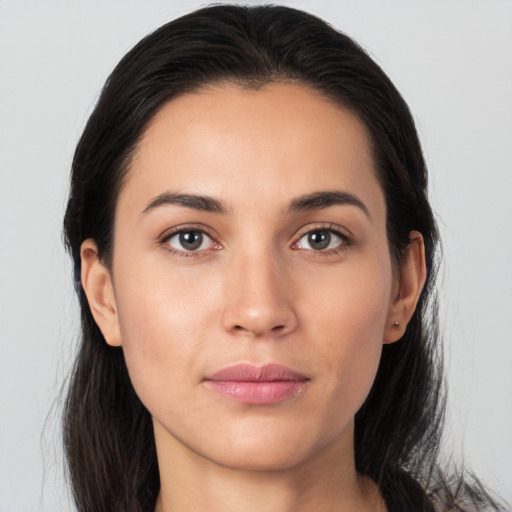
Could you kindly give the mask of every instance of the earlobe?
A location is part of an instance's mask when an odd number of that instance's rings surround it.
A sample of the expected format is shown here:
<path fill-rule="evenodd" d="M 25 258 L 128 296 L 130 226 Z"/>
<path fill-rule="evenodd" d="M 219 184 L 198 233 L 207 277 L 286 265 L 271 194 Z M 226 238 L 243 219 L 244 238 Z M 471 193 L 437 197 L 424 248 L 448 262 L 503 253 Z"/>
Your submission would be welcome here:
<path fill-rule="evenodd" d="M 120 346 L 122 343 L 113 287 L 110 271 L 100 260 L 96 243 L 91 239 L 86 239 L 81 246 L 81 283 L 85 293 L 93 316 L 107 343 L 112 346 Z"/>
<path fill-rule="evenodd" d="M 409 235 L 409 243 L 406 249 L 406 253 L 401 262 L 396 286 L 394 288 L 392 297 L 384 335 L 384 343 L 392 343 L 399 340 L 405 332 L 407 325 L 415 311 L 421 292 L 425 283 L 426 275 L 425 252 L 422 234 L 416 231 L 411 231 Z"/>

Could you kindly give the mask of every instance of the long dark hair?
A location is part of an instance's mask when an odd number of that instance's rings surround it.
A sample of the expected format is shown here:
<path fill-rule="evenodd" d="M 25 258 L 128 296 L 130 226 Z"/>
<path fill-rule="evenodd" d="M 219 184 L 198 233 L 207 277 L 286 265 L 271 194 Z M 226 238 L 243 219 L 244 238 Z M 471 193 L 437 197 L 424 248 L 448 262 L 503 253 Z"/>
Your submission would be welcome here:
<path fill-rule="evenodd" d="M 166 24 L 139 42 L 120 62 L 109 77 L 77 147 L 72 166 L 71 190 L 64 223 L 66 243 L 75 264 L 75 284 L 81 307 L 82 339 L 71 377 L 64 413 L 63 426 L 67 465 L 76 504 L 79 511 L 153 511 L 159 488 L 159 477 L 151 419 L 131 385 L 121 349 L 108 346 L 92 317 L 80 280 L 80 244 L 87 238 L 95 239 L 101 260 L 111 265 L 114 218 L 117 199 L 138 141 L 150 120 L 164 104 L 179 95 L 214 83 L 232 83 L 256 89 L 272 82 L 290 81 L 306 85 L 355 113 L 368 128 L 378 177 L 386 198 L 388 242 L 394 262 L 399 263 L 413 229 L 423 233 L 428 276 L 417 308 L 401 341 L 384 347 L 378 372 L 370 394 L 355 418 L 355 461 L 358 472 L 375 480 L 385 497 L 392 495 L 403 510 L 429 510 L 429 500 L 443 510 L 465 510 L 461 495 L 470 496 L 472 504 L 496 506 L 480 487 L 467 487 L 468 493 L 455 493 L 437 466 L 445 405 L 435 289 L 438 233 L 427 195 L 427 171 L 412 117 L 404 100 L 382 70 L 355 42 L 314 16 L 290 8 L 275 6 L 223 6 L 204 8 Z"/>

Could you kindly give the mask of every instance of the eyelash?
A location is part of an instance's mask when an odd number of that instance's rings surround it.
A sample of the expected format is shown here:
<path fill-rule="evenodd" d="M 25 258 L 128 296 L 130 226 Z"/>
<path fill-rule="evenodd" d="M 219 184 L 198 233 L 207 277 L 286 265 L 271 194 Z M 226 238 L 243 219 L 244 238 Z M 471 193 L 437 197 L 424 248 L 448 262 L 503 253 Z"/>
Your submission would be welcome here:
<path fill-rule="evenodd" d="M 297 250 L 301 249 L 307 251 L 314 257 L 326 257 L 338 255 L 345 251 L 352 246 L 353 242 L 352 238 L 342 231 L 339 226 L 332 224 L 325 225 L 320 224 L 311 228 L 310 227 L 300 235 L 292 245 L 292 249 Z M 302 248 L 298 246 L 299 242 L 305 237 L 314 233 L 328 233 L 339 238 L 341 241 L 336 247 L 324 250 L 318 250 Z"/>
<path fill-rule="evenodd" d="M 201 226 L 197 225 L 181 226 L 165 232 L 159 237 L 158 242 L 169 254 L 181 257 L 199 257 L 208 254 L 212 251 L 221 249 L 222 245 L 215 240 L 214 236 Z M 292 250 L 302 250 L 306 251 L 315 257 L 325 257 L 338 255 L 348 249 L 352 244 L 352 239 L 346 234 L 341 231 L 339 227 L 333 224 L 326 225 L 317 225 L 304 231 L 291 245 Z M 182 250 L 176 249 L 169 245 L 169 242 L 173 237 L 187 232 L 192 233 L 198 233 L 209 238 L 214 246 L 206 249 L 190 250 Z M 317 250 L 304 248 L 299 246 L 300 240 L 309 235 L 316 233 L 328 233 L 339 238 L 341 241 L 336 247 L 325 250 Z"/>
<path fill-rule="evenodd" d="M 209 232 L 202 227 L 197 225 L 188 225 L 184 226 L 181 226 L 165 232 L 159 237 L 158 243 L 170 254 L 180 257 L 196 257 L 203 256 L 207 253 L 222 248 L 221 244 L 219 244 Z M 169 245 L 169 242 L 173 237 L 187 232 L 190 233 L 199 233 L 204 236 L 208 237 L 213 245 L 213 247 L 207 249 L 191 250 L 182 250 L 176 249 Z"/>

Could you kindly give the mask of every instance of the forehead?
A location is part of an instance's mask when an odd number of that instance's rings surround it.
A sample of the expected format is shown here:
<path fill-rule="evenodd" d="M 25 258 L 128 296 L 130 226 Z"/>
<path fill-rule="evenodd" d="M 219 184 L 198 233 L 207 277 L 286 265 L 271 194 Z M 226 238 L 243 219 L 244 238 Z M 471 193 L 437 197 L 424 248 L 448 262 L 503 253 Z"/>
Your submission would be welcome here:
<path fill-rule="evenodd" d="M 267 85 L 256 91 L 229 85 L 213 87 L 182 95 L 166 104 L 155 116 L 145 131 L 137 147 L 120 201 L 141 202 L 168 190 L 175 192 L 190 192 L 218 197 L 229 203 L 244 205 L 248 202 L 266 201 L 266 206 L 270 208 L 270 199 L 276 197 L 286 198 L 310 193 L 316 190 L 347 189 L 379 207 L 383 206 L 382 192 L 377 181 L 366 128 L 356 115 L 307 87 L 283 83 Z"/>

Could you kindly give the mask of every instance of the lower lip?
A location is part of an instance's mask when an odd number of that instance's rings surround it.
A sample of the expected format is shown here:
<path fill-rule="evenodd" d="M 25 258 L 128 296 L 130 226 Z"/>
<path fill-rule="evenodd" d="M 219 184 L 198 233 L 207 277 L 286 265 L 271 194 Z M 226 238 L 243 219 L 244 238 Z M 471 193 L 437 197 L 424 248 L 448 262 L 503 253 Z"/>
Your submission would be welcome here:
<path fill-rule="evenodd" d="M 306 385 L 308 381 L 296 380 L 290 381 L 249 382 L 241 381 L 206 381 L 206 384 L 214 391 L 240 403 L 258 405 L 268 405 L 277 403 L 300 394 Z"/>

